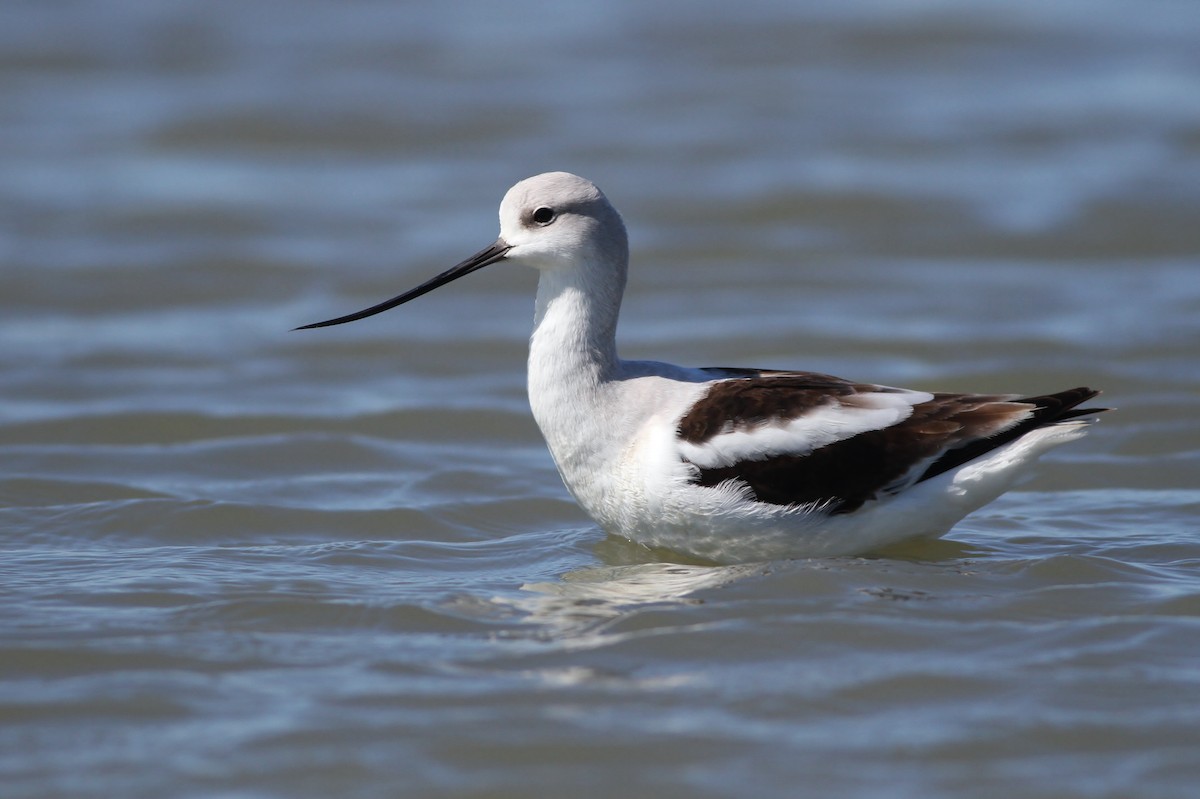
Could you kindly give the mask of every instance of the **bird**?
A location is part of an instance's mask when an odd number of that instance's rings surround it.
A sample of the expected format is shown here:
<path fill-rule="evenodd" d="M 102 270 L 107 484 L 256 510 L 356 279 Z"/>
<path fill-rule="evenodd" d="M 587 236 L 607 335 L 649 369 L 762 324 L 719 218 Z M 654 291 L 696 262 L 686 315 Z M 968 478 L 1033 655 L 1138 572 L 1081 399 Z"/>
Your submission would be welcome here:
<path fill-rule="evenodd" d="M 727 564 L 779 559 L 860 556 L 911 539 L 942 537 L 964 517 L 1010 490 L 1044 451 L 1082 436 L 1103 409 L 1079 407 L 1101 392 L 1083 387 L 1042 395 L 945 393 L 889 387 L 812 372 L 720 367 L 692 368 L 617 356 L 616 328 L 629 265 L 629 240 L 621 215 L 593 182 L 566 172 L 549 172 L 522 180 L 506 192 L 499 209 L 500 237 L 483 250 L 410 290 L 361 311 L 296 328 L 304 331 L 357 321 L 399 306 L 482 268 L 501 263 L 531 267 L 538 272 L 533 331 L 529 343 L 527 378 L 530 407 L 566 488 L 583 510 L 607 533 L 692 558 Z"/>

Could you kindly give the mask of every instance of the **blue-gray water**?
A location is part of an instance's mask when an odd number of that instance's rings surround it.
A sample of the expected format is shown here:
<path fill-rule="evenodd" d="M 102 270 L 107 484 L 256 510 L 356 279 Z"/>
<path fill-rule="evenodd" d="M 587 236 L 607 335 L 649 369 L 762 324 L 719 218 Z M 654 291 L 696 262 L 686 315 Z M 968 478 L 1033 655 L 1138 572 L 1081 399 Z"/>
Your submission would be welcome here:
<path fill-rule="evenodd" d="M 11 797 L 956 797 L 1193 797 L 1200 775 L 1200 14 L 1187 2 L 514 3 L 16 2 L 0 11 L 0 796 Z M 923 389 L 1038 392 L 1095 384 L 1117 408 L 1084 440 L 1054 452 L 1034 481 L 964 521 L 946 540 L 861 558 L 711 568 L 604 537 L 568 499 L 528 414 L 522 381 L 535 275 L 495 267 L 384 316 L 331 331 L 288 331 L 396 295 L 494 240 L 499 197 L 518 178 L 561 168 L 595 179 L 627 217 L 635 260 L 622 323 L 622 354 L 694 364 L 805 368 Z"/>

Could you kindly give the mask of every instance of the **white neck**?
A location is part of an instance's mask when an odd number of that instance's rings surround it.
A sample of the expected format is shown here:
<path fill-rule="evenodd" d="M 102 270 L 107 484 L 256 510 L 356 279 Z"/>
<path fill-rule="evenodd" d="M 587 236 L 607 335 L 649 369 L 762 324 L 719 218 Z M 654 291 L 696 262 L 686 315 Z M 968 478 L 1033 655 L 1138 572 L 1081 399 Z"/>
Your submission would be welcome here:
<path fill-rule="evenodd" d="M 537 365 L 539 369 L 562 373 L 563 369 L 606 372 L 617 363 L 615 334 L 624 279 L 616 291 L 598 291 L 590 285 L 585 272 L 548 271 L 541 274 L 538 285 L 535 309 L 534 329 L 531 337 L 530 366 Z"/>
<path fill-rule="evenodd" d="M 592 467 L 591 462 L 599 454 L 594 443 L 608 437 L 601 435 L 608 414 L 603 412 L 607 385 L 618 373 L 620 362 L 616 353 L 615 332 L 624 282 L 624 263 L 618 264 L 596 264 L 565 270 L 546 270 L 539 276 L 534 329 L 531 337 L 528 364 L 528 389 L 531 409 L 560 471 L 571 485 L 571 477 Z M 588 285 L 594 281 L 607 285 Z"/>

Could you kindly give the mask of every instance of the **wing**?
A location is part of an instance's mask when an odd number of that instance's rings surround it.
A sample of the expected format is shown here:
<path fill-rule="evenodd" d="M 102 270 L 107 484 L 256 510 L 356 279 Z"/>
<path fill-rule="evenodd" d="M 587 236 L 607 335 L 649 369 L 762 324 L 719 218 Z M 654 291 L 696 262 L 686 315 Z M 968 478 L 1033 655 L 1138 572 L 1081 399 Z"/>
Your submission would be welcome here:
<path fill-rule="evenodd" d="M 818 504 L 828 513 L 848 513 L 882 494 L 896 494 L 917 483 L 956 468 L 1039 427 L 1098 412 L 1104 409 L 1075 410 L 1076 406 L 1099 393 L 1084 387 L 1044 396 L 937 394 L 858 383 L 816 373 L 710 370 L 721 378 L 682 416 L 677 429 L 680 455 L 697 469 L 693 482 L 706 487 L 734 481 L 745 486 L 758 501 L 777 505 Z"/>

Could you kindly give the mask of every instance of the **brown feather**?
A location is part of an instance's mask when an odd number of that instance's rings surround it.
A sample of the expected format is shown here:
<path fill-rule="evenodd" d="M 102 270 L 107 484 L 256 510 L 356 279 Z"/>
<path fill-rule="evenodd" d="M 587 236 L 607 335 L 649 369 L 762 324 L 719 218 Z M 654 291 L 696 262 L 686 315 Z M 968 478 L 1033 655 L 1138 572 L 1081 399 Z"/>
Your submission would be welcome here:
<path fill-rule="evenodd" d="M 957 468 L 1037 428 L 1106 409 L 1075 410 L 1076 406 L 1099 393 L 1091 389 L 1078 388 L 1053 394 L 1026 398 L 995 395 L 934 394 L 931 400 L 914 405 L 911 416 L 885 429 L 866 431 L 802 455 L 781 455 L 714 468 L 698 468 L 695 483 L 711 487 L 731 480 L 744 484 L 758 501 L 781 505 L 820 503 L 828 513 L 849 513 L 883 492 L 897 490 Z M 718 382 L 679 422 L 679 437 L 696 445 L 732 429 L 745 429 L 780 419 L 795 418 L 818 407 L 840 404 L 853 406 L 864 393 L 897 391 L 814 373 L 763 373 Z M 923 471 L 913 479 L 911 472 L 925 464 Z"/>

